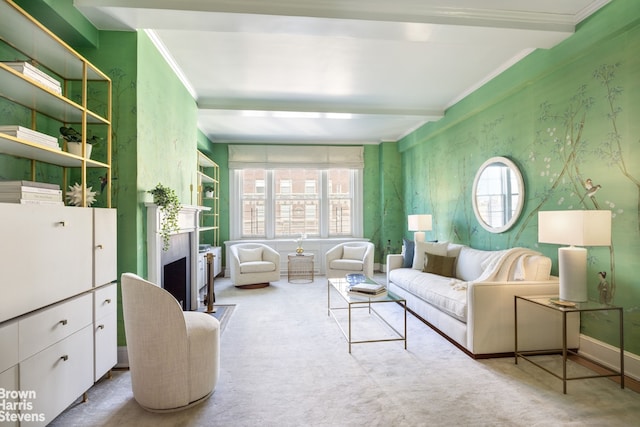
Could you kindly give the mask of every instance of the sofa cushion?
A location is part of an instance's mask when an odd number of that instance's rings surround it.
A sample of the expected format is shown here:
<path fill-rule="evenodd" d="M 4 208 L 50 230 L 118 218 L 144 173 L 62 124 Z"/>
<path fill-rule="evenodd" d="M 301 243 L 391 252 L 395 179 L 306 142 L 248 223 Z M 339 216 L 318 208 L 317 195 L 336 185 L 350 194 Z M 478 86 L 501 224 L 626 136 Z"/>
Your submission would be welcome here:
<path fill-rule="evenodd" d="M 237 248 L 238 256 L 240 263 L 262 261 L 262 257 L 263 247 L 258 247 L 256 248 Z"/>
<path fill-rule="evenodd" d="M 412 266 L 412 268 L 421 271 L 423 270 L 425 263 L 425 253 L 443 256 L 447 255 L 448 242 L 415 242 L 414 256 Z"/>
<path fill-rule="evenodd" d="M 334 270 L 357 271 L 363 271 L 364 267 L 364 263 L 362 261 L 347 259 L 336 259 L 329 262 L 329 267 Z"/>
<path fill-rule="evenodd" d="M 456 259 L 456 257 L 451 257 L 429 254 L 427 254 L 427 258 L 423 272 L 430 273 L 446 277 L 454 277 L 455 272 L 454 268 Z"/>
<path fill-rule="evenodd" d="M 363 261 L 367 248 L 366 246 L 343 246 L 343 259 Z"/>
<path fill-rule="evenodd" d="M 251 261 L 247 262 L 241 263 L 240 267 L 240 271 L 242 274 L 249 273 L 257 273 L 270 272 L 275 271 L 276 267 L 274 263 L 266 261 Z"/>
<path fill-rule="evenodd" d="M 466 322 L 467 318 L 467 291 L 456 286 L 460 281 L 454 278 L 448 278 L 408 268 L 393 269 L 389 274 L 389 280 L 399 287 L 411 293 L 417 297 L 437 308 L 441 311 L 461 321 Z"/>
<path fill-rule="evenodd" d="M 411 268 L 413 264 L 414 251 L 415 247 L 415 243 L 414 241 L 403 238 L 403 247 L 402 251 L 403 259 L 403 263 L 402 268 Z"/>
<path fill-rule="evenodd" d="M 456 264 L 456 278 L 466 281 L 473 281 L 481 276 L 484 272 L 483 263 L 489 258 L 496 255 L 496 251 L 487 251 L 470 248 L 465 246 L 466 247 L 461 248 Z"/>

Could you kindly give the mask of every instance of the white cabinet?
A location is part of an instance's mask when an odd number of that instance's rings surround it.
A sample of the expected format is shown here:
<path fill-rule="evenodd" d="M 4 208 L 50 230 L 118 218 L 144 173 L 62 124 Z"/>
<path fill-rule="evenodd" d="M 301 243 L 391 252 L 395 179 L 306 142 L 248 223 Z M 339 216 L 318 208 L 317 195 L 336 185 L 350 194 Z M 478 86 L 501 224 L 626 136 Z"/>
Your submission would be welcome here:
<path fill-rule="evenodd" d="M 20 422 L 14 425 L 45 425 L 85 392 L 117 363 L 117 329 L 116 308 L 117 304 L 116 263 L 116 210 L 36 205 L 23 205 L 0 203 L 0 234 L 3 238 L 0 268 L 6 280 L 0 281 L 0 369 L 0 386 L 8 390 L 32 391 L 37 397 L 28 401 L 31 405 L 30 414 L 44 414 L 43 420 Z"/>
<path fill-rule="evenodd" d="M 93 208 L 93 230 L 94 234 L 93 241 L 93 248 L 94 258 L 93 263 L 94 267 L 93 272 L 93 286 L 98 286 L 112 282 L 117 280 L 117 213 L 115 209 Z"/>
<path fill-rule="evenodd" d="M 16 365 L 4 370 L 5 371 L 0 370 L 0 389 L 7 391 L 11 391 L 18 390 L 19 386 L 18 366 Z M 12 421 L 12 417 L 13 411 L 7 410 L 7 405 L 16 405 L 20 400 L 17 398 L 6 398 L 2 400 L 5 407 L 4 411 L 0 412 L 0 424 L 4 427 L 17 427 L 19 424 L 18 420 Z"/>
<path fill-rule="evenodd" d="M 92 233 L 92 209 L 38 205 L 22 205 L 6 203 L 0 203 L 0 234 L 4 243 L 0 246 L 0 269 L 4 278 L 0 283 L 0 322 L 92 288 Z"/>
<path fill-rule="evenodd" d="M 20 390 L 33 391 L 35 398 L 31 402 L 33 406 L 29 412 L 44 415 L 44 421 L 22 422 L 21 426 L 43 426 L 50 422 L 60 413 L 93 385 L 93 353 L 86 350 L 91 347 L 93 339 L 92 327 L 89 325 L 55 344 L 41 351 L 20 363 Z"/>
<path fill-rule="evenodd" d="M 96 290 L 93 294 L 94 300 L 94 356 L 95 360 L 94 373 L 94 381 L 98 381 L 103 376 L 117 363 L 117 314 L 116 310 L 117 292 L 117 287 L 116 282 Z"/>
<path fill-rule="evenodd" d="M 92 300 L 90 294 L 85 294 L 65 302 L 23 317 L 19 321 L 19 353 L 20 361 L 28 358 L 45 348 L 67 337 L 73 333 L 91 324 L 92 320 Z"/>

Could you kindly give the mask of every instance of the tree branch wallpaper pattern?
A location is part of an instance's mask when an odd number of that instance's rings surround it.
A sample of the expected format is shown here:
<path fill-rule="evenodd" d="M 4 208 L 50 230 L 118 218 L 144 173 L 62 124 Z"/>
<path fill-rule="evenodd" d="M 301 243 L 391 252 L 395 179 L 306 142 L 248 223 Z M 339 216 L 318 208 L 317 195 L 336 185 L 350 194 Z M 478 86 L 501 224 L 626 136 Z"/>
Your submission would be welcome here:
<path fill-rule="evenodd" d="M 636 274 L 640 254 L 640 119 L 640 32 L 637 19 L 619 31 L 611 29 L 599 39 L 580 35 L 591 32 L 589 25 L 605 28 L 624 25 L 620 17 L 628 12 L 629 2 L 614 2 L 607 10 L 588 23 L 567 43 L 546 51 L 538 50 L 450 109 L 441 121 L 427 124 L 399 142 L 405 187 L 405 213 L 423 212 L 433 214 L 434 229 L 427 238 L 463 243 L 480 249 L 502 249 L 518 246 L 536 249 L 553 259 L 553 274 L 557 275 L 557 251 L 560 245 L 537 243 L 537 212 L 543 210 L 609 209 L 612 213 L 612 247 L 588 247 L 588 278 L 589 300 L 600 300 L 601 281 L 606 280 L 609 288 L 608 297 L 612 303 L 624 307 L 626 350 L 640 355 L 640 280 Z M 476 220 L 471 203 L 472 185 L 476 171 L 484 161 L 493 156 L 505 156 L 519 165 L 525 182 L 525 206 L 519 219 L 511 230 L 497 235 L 485 231 Z M 581 333 L 617 346 L 617 319 L 602 312 L 582 314 Z"/>

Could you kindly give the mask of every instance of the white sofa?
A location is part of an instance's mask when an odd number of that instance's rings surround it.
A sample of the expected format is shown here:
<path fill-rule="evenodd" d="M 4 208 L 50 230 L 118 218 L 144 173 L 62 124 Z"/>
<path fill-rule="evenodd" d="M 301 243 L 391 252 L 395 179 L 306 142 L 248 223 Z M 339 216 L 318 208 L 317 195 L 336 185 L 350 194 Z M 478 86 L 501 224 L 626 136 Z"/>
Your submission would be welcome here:
<path fill-rule="evenodd" d="M 550 276 L 551 260 L 537 252 L 522 248 L 516 248 L 500 251 L 484 251 L 457 244 L 416 242 L 415 254 L 410 267 L 401 253 L 387 255 L 387 272 L 388 290 L 406 299 L 408 308 L 429 325 L 471 356 L 477 358 L 503 356 L 514 353 L 514 296 L 557 295 L 559 291 L 558 277 Z M 560 313 L 531 304 L 518 302 L 518 350 L 562 349 L 562 321 Z M 579 348 L 579 315 L 570 314 L 567 318 L 568 348 Z M 441 264 L 453 264 L 450 277 L 423 271 L 425 262 L 432 262 L 427 270 L 433 271 L 434 262 Z"/>

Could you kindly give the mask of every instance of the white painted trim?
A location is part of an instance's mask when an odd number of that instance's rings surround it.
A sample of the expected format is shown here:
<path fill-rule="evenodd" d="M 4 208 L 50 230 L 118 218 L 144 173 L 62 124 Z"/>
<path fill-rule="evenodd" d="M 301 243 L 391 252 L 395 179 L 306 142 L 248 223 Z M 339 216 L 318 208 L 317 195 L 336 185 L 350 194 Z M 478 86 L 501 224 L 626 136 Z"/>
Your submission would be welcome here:
<path fill-rule="evenodd" d="M 195 90 L 180 67 L 155 31 L 150 29 L 144 29 L 145 32 L 159 52 L 190 94 L 195 101 L 199 99 Z"/>
<path fill-rule="evenodd" d="M 610 345 L 585 335 L 580 334 L 580 338 L 579 353 L 605 366 L 617 370 L 619 366 L 619 348 Z M 625 376 L 640 381 L 640 356 L 626 351 L 624 353 L 624 364 Z"/>

